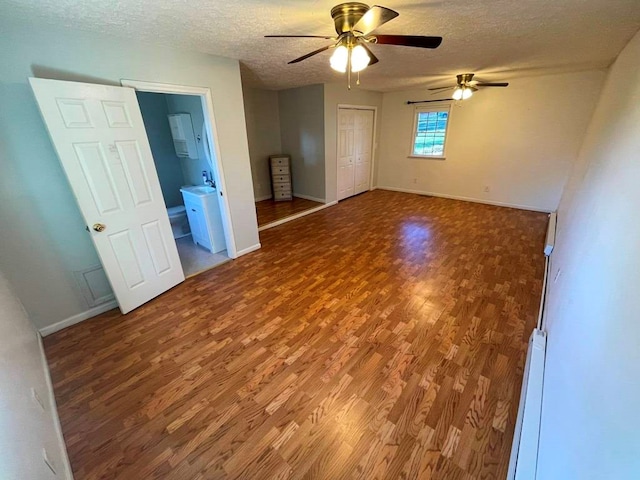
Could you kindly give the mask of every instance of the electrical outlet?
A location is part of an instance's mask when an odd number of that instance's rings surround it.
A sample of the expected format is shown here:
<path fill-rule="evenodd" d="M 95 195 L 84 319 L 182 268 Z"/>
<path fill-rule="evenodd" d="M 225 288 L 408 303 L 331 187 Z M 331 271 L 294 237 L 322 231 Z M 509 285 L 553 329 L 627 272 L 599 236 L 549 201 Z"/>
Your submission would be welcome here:
<path fill-rule="evenodd" d="M 32 398 L 34 401 L 40 408 L 43 412 L 45 411 L 45 407 L 43 402 L 36 390 L 32 386 L 31 391 Z"/>
<path fill-rule="evenodd" d="M 52 472 L 53 474 L 57 476 L 56 466 L 55 464 L 50 458 L 46 450 L 46 449 L 43 448 L 42 453 L 44 462 L 47 466 Z"/>
<path fill-rule="evenodd" d="M 491 192 L 490 191 L 490 187 L 489 186 L 485 186 L 484 188 L 484 192 L 487 193 Z"/>

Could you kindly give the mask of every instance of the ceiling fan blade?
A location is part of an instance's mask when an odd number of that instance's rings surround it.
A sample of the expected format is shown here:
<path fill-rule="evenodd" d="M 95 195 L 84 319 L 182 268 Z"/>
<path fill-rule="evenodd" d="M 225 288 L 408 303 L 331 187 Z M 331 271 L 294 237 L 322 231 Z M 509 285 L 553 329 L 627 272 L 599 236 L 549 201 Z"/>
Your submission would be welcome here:
<path fill-rule="evenodd" d="M 427 90 L 434 91 L 444 90 L 446 89 L 455 88 L 455 86 L 446 86 L 444 87 L 440 87 L 430 88 Z"/>
<path fill-rule="evenodd" d="M 268 38 L 313 38 L 332 39 L 336 39 L 336 37 L 332 36 L 309 35 L 308 35 L 266 35 L 263 37 Z"/>
<path fill-rule="evenodd" d="M 375 35 L 378 44 L 384 44 L 404 46 L 423 48 L 429 48 L 433 49 L 438 47 L 442 41 L 442 37 L 430 36 L 393 35 Z"/>
<path fill-rule="evenodd" d="M 364 42 L 360 42 L 359 44 L 363 46 L 367 52 L 370 58 L 370 61 L 369 66 L 370 66 L 379 62 L 379 60 L 367 46 Z"/>
<path fill-rule="evenodd" d="M 363 15 L 353 27 L 352 31 L 360 32 L 363 35 L 367 35 L 384 24 L 398 16 L 399 13 L 388 8 L 374 5 Z"/>
<path fill-rule="evenodd" d="M 507 82 L 479 82 L 474 84 L 476 85 L 474 86 L 481 87 L 506 87 L 510 84 Z"/>
<path fill-rule="evenodd" d="M 449 87 L 442 87 L 438 89 L 428 89 L 431 90 L 436 90 L 432 92 L 431 95 L 435 95 L 443 92 L 447 90 L 452 90 L 458 87 L 456 86 L 453 86 Z"/>
<path fill-rule="evenodd" d="M 333 45 L 330 45 L 323 47 L 293 60 L 287 63 L 290 64 L 297 63 L 302 61 L 317 54 L 321 53 L 335 46 Z"/>

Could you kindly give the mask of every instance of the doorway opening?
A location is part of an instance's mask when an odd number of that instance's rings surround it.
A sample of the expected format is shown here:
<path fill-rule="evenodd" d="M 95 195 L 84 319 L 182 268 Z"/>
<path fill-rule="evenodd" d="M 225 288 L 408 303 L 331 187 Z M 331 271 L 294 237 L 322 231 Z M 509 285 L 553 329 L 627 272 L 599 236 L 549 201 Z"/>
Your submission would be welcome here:
<path fill-rule="evenodd" d="M 222 177 L 217 157 L 217 149 L 207 121 L 206 99 L 199 95 L 150 91 L 143 86 L 135 85 L 137 96 L 159 181 L 183 271 L 187 278 L 227 262 L 234 257 L 233 249 L 229 247 L 224 197 Z"/>

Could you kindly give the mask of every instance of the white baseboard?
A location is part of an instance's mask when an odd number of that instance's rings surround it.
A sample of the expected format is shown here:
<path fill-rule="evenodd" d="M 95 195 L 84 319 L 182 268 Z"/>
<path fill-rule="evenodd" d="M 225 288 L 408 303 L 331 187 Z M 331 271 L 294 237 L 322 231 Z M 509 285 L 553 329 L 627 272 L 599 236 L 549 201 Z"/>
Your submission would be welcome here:
<path fill-rule="evenodd" d="M 311 209 L 283 218 L 262 226 L 258 228 L 258 231 L 263 231 L 283 224 L 297 219 L 324 209 L 337 204 L 337 201 L 333 201 Z"/>
<path fill-rule="evenodd" d="M 52 382 L 41 335 L 38 335 L 38 339 L 42 366 L 48 391 L 47 393 L 49 406 L 59 447 L 61 451 L 61 457 L 63 464 L 62 468 L 63 472 L 63 478 L 67 480 L 73 480 L 73 476 L 62 431 L 56 403 Z"/>
<path fill-rule="evenodd" d="M 311 196 L 301 194 L 297 193 L 294 192 L 293 195 L 295 197 L 317 202 L 322 203 L 327 203 L 326 200 L 327 199 L 323 199 Z"/>
<path fill-rule="evenodd" d="M 73 316 L 53 324 L 39 329 L 39 333 L 44 337 L 93 317 L 118 307 L 117 301 L 113 300 L 85 311 Z"/>
<path fill-rule="evenodd" d="M 426 191 L 401 188 L 388 186 L 376 186 L 377 189 L 393 191 L 437 197 L 458 200 L 491 205 L 539 212 L 550 213 L 550 211 L 538 207 L 526 205 L 514 204 L 483 199 L 446 194 Z"/>
<path fill-rule="evenodd" d="M 252 246 L 236 252 L 236 258 L 247 254 L 257 250 L 261 248 L 261 245 L 262 244 L 258 243 Z"/>
<path fill-rule="evenodd" d="M 270 194 L 268 195 L 261 196 L 259 197 L 255 197 L 255 202 L 258 202 L 270 199 L 272 198 L 272 195 Z"/>

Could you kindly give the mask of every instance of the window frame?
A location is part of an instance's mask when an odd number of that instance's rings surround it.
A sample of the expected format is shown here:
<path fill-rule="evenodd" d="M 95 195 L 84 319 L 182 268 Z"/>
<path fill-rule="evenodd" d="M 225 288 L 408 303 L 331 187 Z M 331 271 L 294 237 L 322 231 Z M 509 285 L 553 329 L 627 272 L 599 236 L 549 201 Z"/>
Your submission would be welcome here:
<path fill-rule="evenodd" d="M 413 126 L 411 134 L 409 154 L 408 158 L 433 159 L 446 159 L 446 151 L 451 119 L 451 102 L 444 102 L 436 106 L 435 105 L 427 106 L 418 106 L 414 108 L 413 117 Z M 443 151 L 442 155 L 426 155 L 414 153 L 415 140 L 417 135 L 418 119 L 420 113 L 429 112 L 444 112 L 447 111 L 447 120 L 444 134 Z"/>

